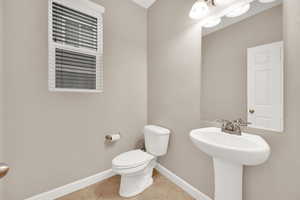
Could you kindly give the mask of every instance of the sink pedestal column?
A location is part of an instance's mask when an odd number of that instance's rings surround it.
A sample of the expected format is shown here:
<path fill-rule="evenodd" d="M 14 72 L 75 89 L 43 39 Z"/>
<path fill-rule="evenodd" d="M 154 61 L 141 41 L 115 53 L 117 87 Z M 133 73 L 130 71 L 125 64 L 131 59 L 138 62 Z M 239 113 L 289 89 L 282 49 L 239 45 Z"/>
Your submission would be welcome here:
<path fill-rule="evenodd" d="M 214 167 L 215 185 L 215 200 L 242 200 L 243 192 L 243 166 L 241 165 L 222 160 L 222 159 L 215 158 L 213 159 L 214 163 Z"/>

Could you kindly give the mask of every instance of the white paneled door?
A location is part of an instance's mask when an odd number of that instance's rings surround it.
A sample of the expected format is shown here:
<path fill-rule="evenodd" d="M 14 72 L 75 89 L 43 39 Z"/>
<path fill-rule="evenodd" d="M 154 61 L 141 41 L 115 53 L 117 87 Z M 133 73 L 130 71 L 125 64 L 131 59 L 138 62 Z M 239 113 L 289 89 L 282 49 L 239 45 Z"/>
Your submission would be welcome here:
<path fill-rule="evenodd" d="M 283 67 L 283 42 L 278 42 L 270 44 L 254 47 L 248 49 L 248 73 L 247 77 L 248 87 L 248 121 L 252 123 L 249 127 L 255 128 L 271 130 L 276 131 L 283 131 L 283 76 L 284 72 Z"/>

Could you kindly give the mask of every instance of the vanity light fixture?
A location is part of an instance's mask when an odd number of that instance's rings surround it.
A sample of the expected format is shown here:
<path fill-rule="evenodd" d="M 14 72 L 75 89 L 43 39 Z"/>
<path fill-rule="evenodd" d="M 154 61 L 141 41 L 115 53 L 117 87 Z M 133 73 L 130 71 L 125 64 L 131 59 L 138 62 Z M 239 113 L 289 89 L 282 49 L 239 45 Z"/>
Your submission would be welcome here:
<path fill-rule="evenodd" d="M 277 0 L 259 0 L 259 2 L 264 3 L 270 3 L 275 1 Z"/>
<path fill-rule="evenodd" d="M 238 0 L 197 0 L 193 5 L 191 10 L 189 14 L 190 18 L 197 20 L 202 20 L 202 26 L 206 28 L 210 28 L 218 25 L 221 21 L 221 17 L 224 16 L 231 18 L 237 17 L 242 15 L 249 11 L 251 6 L 250 3 L 257 0 L 241 0 L 237 1 Z M 258 0 L 261 3 L 270 3 L 275 1 L 277 0 Z M 228 7 L 222 10 L 214 9 L 214 8 L 218 6 Z M 217 13 L 214 11 L 217 10 Z"/>
<path fill-rule="evenodd" d="M 232 7 L 228 9 L 230 10 L 226 15 L 226 17 L 232 18 L 240 16 L 244 14 L 249 11 L 250 7 L 250 4 L 248 3 L 246 4 L 239 5 L 235 5 Z"/>
<path fill-rule="evenodd" d="M 235 0 L 214 0 L 216 5 L 219 6 L 221 6 L 228 5 L 234 1 Z"/>
<path fill-rule="evenodd" d="M 203 27 L 207 28 L 211 28 L 220 24 L 221 20 L 221 18 L 219 17 L 213 17 L 215 18 L 210 18 L 206 20 L 203 26 Z"/>
<path fill-rule="evenodd" d="M 190 18 L 198 20 L 208 15 L 210 11 L 210 6 L 215 6 L 214 0 L 197 0 L 194 4 L 189 14 Z"/>

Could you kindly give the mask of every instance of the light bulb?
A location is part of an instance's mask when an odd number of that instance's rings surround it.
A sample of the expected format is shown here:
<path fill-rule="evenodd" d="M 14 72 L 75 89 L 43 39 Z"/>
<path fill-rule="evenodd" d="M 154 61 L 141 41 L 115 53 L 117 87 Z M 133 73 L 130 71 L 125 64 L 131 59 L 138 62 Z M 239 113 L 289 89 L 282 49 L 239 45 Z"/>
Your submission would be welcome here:
<path fill-rule="evenodd" d="M 221 19 L 220 17 L 216 17 L 214 18 L 210 18 L 206 20 L 205 21 L 203 25 L 203 27 L 207 28 L 211 28 L 220 24 L 221 20 Z"/>
<path fill-rule="evenodd" d="M 264 3 L 270 3 L 275 1 L 277 0 L 259 0 L 259 2 Z"/>
<path fill-rule="evenodd" d="M 250 8 L 250 4 L 246 4 L 242 5 L 235 6 L 237 5 L 235 5 L 228 9 L 231 10 L 226 14 L 226 18 L 227 17 L 231 18 L 240 16 L 246 13 Z"/>
<path fill-rule="evenodd" d="M 196 19 L 200 19 L 207 15 L 209 12 L 209 8 L 207 4 L 207 3 L 202 0 L 197 0 L 199 1 L 195 2 L 191 10 L 189 16 L 191 17 L 189 18 Z"/>
<path fill-rule="evenodd" d="M 228 5 L 234 1 L 235 0 L 214 0 L 214 1 L 217 6 L 221 6 Z"/>

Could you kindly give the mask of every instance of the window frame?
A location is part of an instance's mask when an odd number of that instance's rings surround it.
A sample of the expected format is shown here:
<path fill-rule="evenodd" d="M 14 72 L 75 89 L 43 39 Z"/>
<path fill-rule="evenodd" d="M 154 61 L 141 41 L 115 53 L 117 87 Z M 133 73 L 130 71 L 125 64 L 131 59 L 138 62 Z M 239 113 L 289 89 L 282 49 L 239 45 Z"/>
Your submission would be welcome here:
<path fill-rule="evenodd" d="M 48 0 L 48 62 L 48 85 L 49 91 L 54 92 L 78 92 L 95 93 L 99 93 L 103 92 L 103 81 L 104 77 L 103 72 L 103 15 L 105 11 L 104 7 L 101 6 L 88 0 Z M 93 17 L 97 18 L 97 37 L 98 41 L 97 46 L 97 50 L 93 50 L 88 48 L 82 47 L 76 47 L 71 45 L 58 43 L 53 40 L 53 2 L 67 7 L 76 11 L 84 13 Z M 55 52 L 57 48 L 78 53 L 91 55 L 96 57 L 96 89 L 87 89 L 65 88 L 56 88 L 56 57 Z"/>

